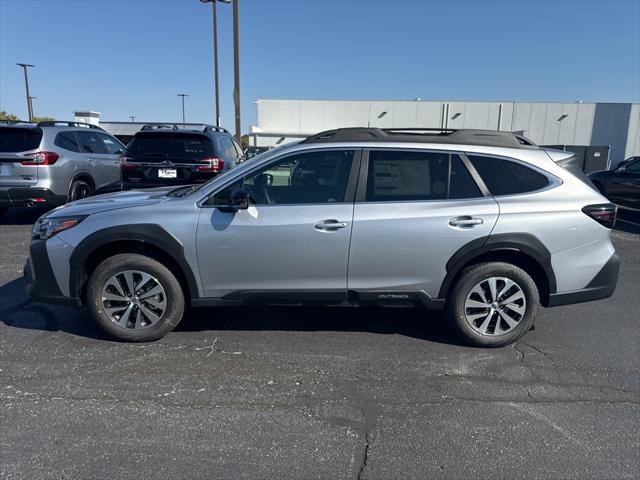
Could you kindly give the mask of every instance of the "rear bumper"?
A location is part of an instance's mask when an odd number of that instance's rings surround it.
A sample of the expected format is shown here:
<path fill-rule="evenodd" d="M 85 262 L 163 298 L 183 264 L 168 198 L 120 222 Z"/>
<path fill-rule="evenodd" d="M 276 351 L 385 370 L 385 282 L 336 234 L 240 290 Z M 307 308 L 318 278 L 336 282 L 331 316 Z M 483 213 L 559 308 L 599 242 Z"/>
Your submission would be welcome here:
<path fill-rule="evenodd" d="M 122 190 L 162 187 L 167 186 L 177 186 L 202 183 L 206 182 L 218 175 L 218 172 L 197 172 L 191 169 L 177 168 L 178 172 L 177 178 L 159 178 L 157 168 L 146 168 L 148 169 L 126 170 L 122 171 Z M 166 168 L 173 168 L 169 166 Z"/>
<path fill-rule="evenodd" d="M 31 201 L 38 206 L 57 206 L 66 203 L 67 199 L 66 195 L 57 195 L 48 189 L 40 188 L 18 187 L 10 188 L 0 189 L 0 207 L 24 207 Z"/>
<path fill-rule="evenodd" d="M 593 279 L 584 289 L 568 292 L 550 294 L 549 298 L 548 307 L 588 302 L 607 298 L 613 295 L 617 283 L 620 263 L 618 254 L 614 253 L 607 262 Z"/>
<path fill-rule="evenodd" d="M 46 240 L 32 240 L 30 247 L 30 256 L 23 270 L 26 292 L 35 300 L 40 302 L 74 306 L 80 305 L 79 299 L 64 296 L 60 290 L 50 263 L 46 247 Z"/>

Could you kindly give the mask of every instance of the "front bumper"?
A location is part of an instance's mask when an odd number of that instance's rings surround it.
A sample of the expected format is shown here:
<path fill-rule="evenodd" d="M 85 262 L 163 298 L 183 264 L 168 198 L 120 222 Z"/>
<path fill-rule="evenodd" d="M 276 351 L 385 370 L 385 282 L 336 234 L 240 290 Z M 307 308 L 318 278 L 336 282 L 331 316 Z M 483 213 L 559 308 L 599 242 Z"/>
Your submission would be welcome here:
<path fill-rule="evenodd" d="M 29 258 L 23 270 L 26 292 L 35 300 L 40 302 L 74 306 L 79 306 L 81 303 L 78 298 L 67 297 L 62 294 L 59 288 L 48 257 L 46 246 L 46 240 L 42 240 L 36 239 L 31 241 Z"/>
<path fill-rule="evenodd" d="M 41 188 L 17 187 L 0 190 L 0 207 L 21 207 L 26 206 L 31 201 L 38 206 L 58 206 L 66 203 L 67 199 L 66 195 L 57 195 L 50 190 Z M 38 201 L 33 200 L 38 199 Z"/>
<path fill-rule="evenodd" d="M 618 254 L 614 253 L 609 259 L 599 272 L 585 288 L 575 291 L 550 294 L 549 298 L 548 307 L 588 302 L 607 298 L 613 295 L 617 283 L 620 263 Z"/>

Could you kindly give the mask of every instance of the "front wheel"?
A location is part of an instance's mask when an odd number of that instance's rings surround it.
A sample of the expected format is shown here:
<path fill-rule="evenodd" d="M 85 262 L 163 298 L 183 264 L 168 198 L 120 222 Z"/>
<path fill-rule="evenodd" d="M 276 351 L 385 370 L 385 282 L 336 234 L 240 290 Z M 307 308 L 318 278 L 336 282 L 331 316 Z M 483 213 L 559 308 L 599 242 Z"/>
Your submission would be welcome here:
<path fill-rule="evenodd" d="M 121 340 L 137 342 L 151 341 L 159 339 L 175 328 L 182 318 L 185 310 L 185 301 L 183 291 L 175 275 L 161 263 L 151 258 L 137 254 L 119 254 L 105 260 L 96 269 L 90 277 L 87 289 L 87 303 L 93 317 L 100 327 L 113 337 Z"/>
<path fill-rule="evenodd" d="M 456 333 L 466 342 L 476 346 L 491 347 L 499 347 L 507 345 L 521 338 L 531 327 L 539 309 L 539 292 L 533 279 L 522 269 L 512 264 L 500 262 L 491 262 L 475 265 L 464 270 L 454 288 L 447 306 L 449 320 Z"/>

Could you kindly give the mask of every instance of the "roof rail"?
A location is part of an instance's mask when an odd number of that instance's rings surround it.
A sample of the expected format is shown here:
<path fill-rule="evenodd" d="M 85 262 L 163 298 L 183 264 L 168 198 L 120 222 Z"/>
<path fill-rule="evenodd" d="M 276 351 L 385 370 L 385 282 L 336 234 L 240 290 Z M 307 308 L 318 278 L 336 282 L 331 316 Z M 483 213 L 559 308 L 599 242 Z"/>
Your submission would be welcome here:
<path fill-rule="evenodd" d="M 64 126 L 84 128 L 96 129 L 104 131 L 101 127 L 89 123 L 72 121 L 42 121 L 37 123 L 37 127 L 43 127 Z"/>
<path fill-rule="evenodd" d="M 140 129 L 143 131 L 147 130 L 162 129 L 177 129 L 177 125 L 161 124 L 146 124 Z"/>
<path fill-rule="evenodd" d="M 222 127 L 205 124 L 203 130 L 204 131 L 210 130 L 217 131 L 225 133 L 230 133 L 228 130 Z"/>
<path fill-rule="evenodd" d="M 181 129 L 192 130 L 201 129 L 202 132 L 212 131 L 216 131 L 226 133 L 230 133 L 222 127 L 206 124 L 177 124 L 155 123 L 150 123 L 145 125 L 140 129 L 144 131 L 162 129 L 168 129 L 177 130 Z"/>
<path fill-rule="evenodd" d="M 464 129 L 429 128 L 339 128 L 318 133 L 307 138 L 301 142 L 306 144 L 313 143 L 340 142 L 388 142 L 411 143 L 438 143 L 472 145 L 505 147 L 514 148 L 538 148 L 535 143 L 523 136 L 512 132 L 488 130 Z"/>
<path fill-rule="evenodd" d="M 4 120 L 0 120 L 0 124 L 12 125 L 19 124 L 30 124 L 35 125 L 35 122 L 24 121 L 22 120 L 18 120 L 2 119 Z"/>

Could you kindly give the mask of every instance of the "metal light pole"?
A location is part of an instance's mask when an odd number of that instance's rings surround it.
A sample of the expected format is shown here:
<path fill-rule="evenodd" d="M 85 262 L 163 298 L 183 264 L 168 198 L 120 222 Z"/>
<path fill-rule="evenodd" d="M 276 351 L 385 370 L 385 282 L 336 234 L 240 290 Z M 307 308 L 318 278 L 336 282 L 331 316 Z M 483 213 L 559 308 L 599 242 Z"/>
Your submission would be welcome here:
<path fill-rule="evenodd" d="M 134 122 L 136 117 L 135 116 L 131 116 L 129 117 L 131 120 L 131 122 Z"/>
<path fill-rule="evenodd" d="M 29 107 L 31 112 L 32 118 L 36 118 L 35 117 L 33 106 L 33 99 L 35 99 L 38 97 L 30 96 L 28 97 L 29 101 Z"/>
<path fill-rule="evenodd" d="M 203 3 L 211 3 L 212 5 L 213 38 L 214 60 L 214 82 L 215 104 L 215 110 L 216 126 L 220 126 L 221 121 L 220 120 L 219 93 L 218 57 L 218 45 L 217 22 L 217 10 L 216 5 L 217 1 L 220 1 L 224 3 L 230 3 L 231 0 L 199 0 Z"/>
<path fill-rule="evenodd" d="M 182 93 L 181 93 L 177 95 L 177 96 L 181 97 L 182 103 L 182 121 L 184 127 L 185 125 L 185 97 L 188 97 L 189 95 Z"/>
<path fill-rule="evenodd" d="M 29 89 L 28 76 L 27 69 L 30 67 L 34 67 L 34 65 L 21 63 L 17 63 L 17 65 L 23 68 L 25 81 L 26 95 L 28 111 L 28 118 L 30 122 L 33 120 L 33 113 L 30 94 Z"/>
<path fill-rule="evenodd" d="M 236 138 L 238 143 L 241 144 L 241 130 L 240 107 L 240 89 L 239 66 L 239 39 L 238 16 L 238 6 L 239 0 L 233 0 L 233 22 L 234 44 L 234 95 L 233 93 L 235 108 L 235 122 Z"/>

